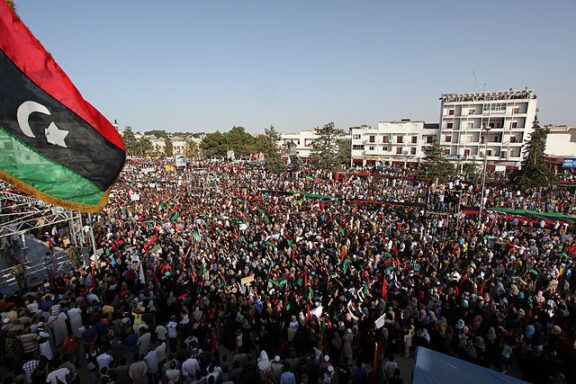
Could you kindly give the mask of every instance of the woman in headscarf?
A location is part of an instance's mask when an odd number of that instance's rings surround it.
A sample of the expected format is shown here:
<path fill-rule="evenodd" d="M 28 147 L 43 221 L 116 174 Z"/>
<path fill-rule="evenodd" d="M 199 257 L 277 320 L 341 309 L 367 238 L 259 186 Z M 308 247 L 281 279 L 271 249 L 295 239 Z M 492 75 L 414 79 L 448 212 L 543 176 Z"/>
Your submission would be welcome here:
<path fill-rule="evenodd" d="M 291 315 L 291 321 L 287 330 L 288 341 L 291 343 L 294 338 L 295 337 L 299 327 L 299 324 L 297 320 L 295 315 Z"/>
<path fill-rule="evenodd" d="M 261 352 L 257 362 L 258 370 L 260 379 L 263 380 L 267 380 L 271 372 L 271 363 L 268 356 L 266 351 L 261 351 Z"/>

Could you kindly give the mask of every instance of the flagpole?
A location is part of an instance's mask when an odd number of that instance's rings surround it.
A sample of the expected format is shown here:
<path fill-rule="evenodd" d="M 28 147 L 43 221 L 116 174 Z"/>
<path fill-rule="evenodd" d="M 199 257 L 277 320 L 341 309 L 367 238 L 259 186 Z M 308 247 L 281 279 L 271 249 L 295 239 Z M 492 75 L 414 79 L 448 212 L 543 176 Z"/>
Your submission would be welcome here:
<path fill-rule="evenodd" d="M 99 263 L 97 258 L 96 247 L 94 232 L 93 228 L 92 217 L 90 213 L 88 215 L 89 220 L 90 234 L 90 235 L 92 246 L 92 250 L 94 257 L 95 264 L 97 269 L 99 268 Z"/>

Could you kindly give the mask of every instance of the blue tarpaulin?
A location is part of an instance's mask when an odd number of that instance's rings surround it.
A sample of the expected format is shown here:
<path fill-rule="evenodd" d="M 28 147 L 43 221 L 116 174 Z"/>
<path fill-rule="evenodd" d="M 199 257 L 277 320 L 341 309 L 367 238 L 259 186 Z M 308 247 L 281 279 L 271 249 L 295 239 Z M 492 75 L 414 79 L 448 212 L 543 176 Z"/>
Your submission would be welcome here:
<path fill-rule="evenodd" d="M 426 348 L 418 347 L 416 354 L 416 362 L 413 374 L 412 384 L 444 384 L 448 383 L 469 384 L 521 384 L 526 382 L 487 368 L 444 354 Z"/>

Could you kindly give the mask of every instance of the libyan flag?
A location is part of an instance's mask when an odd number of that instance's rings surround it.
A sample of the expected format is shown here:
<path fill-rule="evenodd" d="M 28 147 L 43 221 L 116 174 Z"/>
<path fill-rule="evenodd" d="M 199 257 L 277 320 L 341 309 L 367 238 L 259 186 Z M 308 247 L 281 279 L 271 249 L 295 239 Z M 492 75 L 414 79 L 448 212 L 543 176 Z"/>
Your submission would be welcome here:
<path fill-rule="evenodd" d="M 0 1 L 0 178 L 44 201 L 84 212 L 97 212 L 107 203 L 109 193 L 123 166 L 125 159 L 125 147 L 121 137 L 108 120 L 84 99 L 67 76 L 38 41 L 4 1 Z"/>

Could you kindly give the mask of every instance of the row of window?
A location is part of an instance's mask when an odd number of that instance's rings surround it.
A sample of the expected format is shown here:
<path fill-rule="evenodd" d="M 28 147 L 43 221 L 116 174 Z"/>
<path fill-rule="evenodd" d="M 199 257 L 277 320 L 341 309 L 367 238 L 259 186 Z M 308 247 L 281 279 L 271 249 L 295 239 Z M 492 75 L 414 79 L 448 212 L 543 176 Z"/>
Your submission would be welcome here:
<path fill-rule="evenodd" d="M 503 128 L 503 124 L 500 122 L 492 122 L 487 125 L 491 128 Z M 511 121 L 508 127 L 511 129 L 519 128 L 518 126 L 518 122 L 516 121 Z M 474 123 L 467 123 L 465 128 L 472 129 L 479 129 L 479 127 L 474 127 Z M 446 129 L 453 129 L 454 127 L 454 123 L 446 123 Z"/>
<path fill-rule="evenodd" d="M 487 125 L 491 128 L 503 128 L 503 124 L 499 122 L 491 122 Z M 475 127 L 473 122 L 468 122 L 466 125 L 467 129 L 479 129 L 479 127 Z M 518 128 L 518 122 L 514 121 L 509 123 L 509 128 L 512 129 Z M 446 125 L 446 129 L 452 129 L 454 128 L 454 124 L 452 122 L 448 122 Z"/>
<path fill-rule="evenodd" d="M 496 103 L 498 104 L 487 104 L 483 105 L 482 112 L 483 114 L 500 113 L 506 113 L 506 104 Z M 479 113 L 475 108 L 469 108 L 468 111 L 468 115 L 473 115 Z M 520 107 L 512 107 L 512 114 L 520 114 Z M 448 109 L 448 115 L 452 116 L 456 114 L 454 109 Z"/>
<path fill-rule="evenodd" d="M 417 152 L 417 148 L 413 147 L 408 150 L 404 150 L 404 148 L 402 147 L 397 147 L 395 152 L 400 155 L 404 154 L 406 155 L 410 154 L 415 156 Z M 364 150 L 366 146 L 362 145 L 353 145 L 352 148 L 354 150 Z M 381 150 L 385 152 L 390 152 L 391 148 L 387 146 L 382 146 Z M 367 146 L 368 151 L 373 151 L 377 150 L 377 146 Z"/>
<path fill-rule="evenodd" d="M 460 137 L 462 138 L 462 143 L 475 143 L 473 136 L 469 135 L 464 135 Z M 522 143 L 522 135 L 519 136 L 509 136 L 509 143 Z M 494 136 L 489 136 L 489 142 L 500 143 L 502 142 L 502 135 L 498 135 Z M 444 142 L 448 142 L 448 143 L 452 142 L 452 135 L 444 135 Z M 480 136 L 480 143 L 484 144 L 485 140 L 485 136 Z"/>
<path fill-rule="evenodd" d="M 371 134 L 368 138 L 368 142 L 371 143 L 376 143 L 376 136 Z M 418 137 L 416 136 L 411 136 L 410 138 L 410 142 L 414 144 L 418 143 Z M 396 143 L 404 143 L 404 137 L 406 136 L 397 136 L 396 139 Z M 382 139 L 382 143 L 386 143 L 385 144 L 390 142 L 388 136 L 383 136 Z M 361 139 L 361 135 L 357 134 L 353 134 L 353 140 L 359 140 Z"/>

